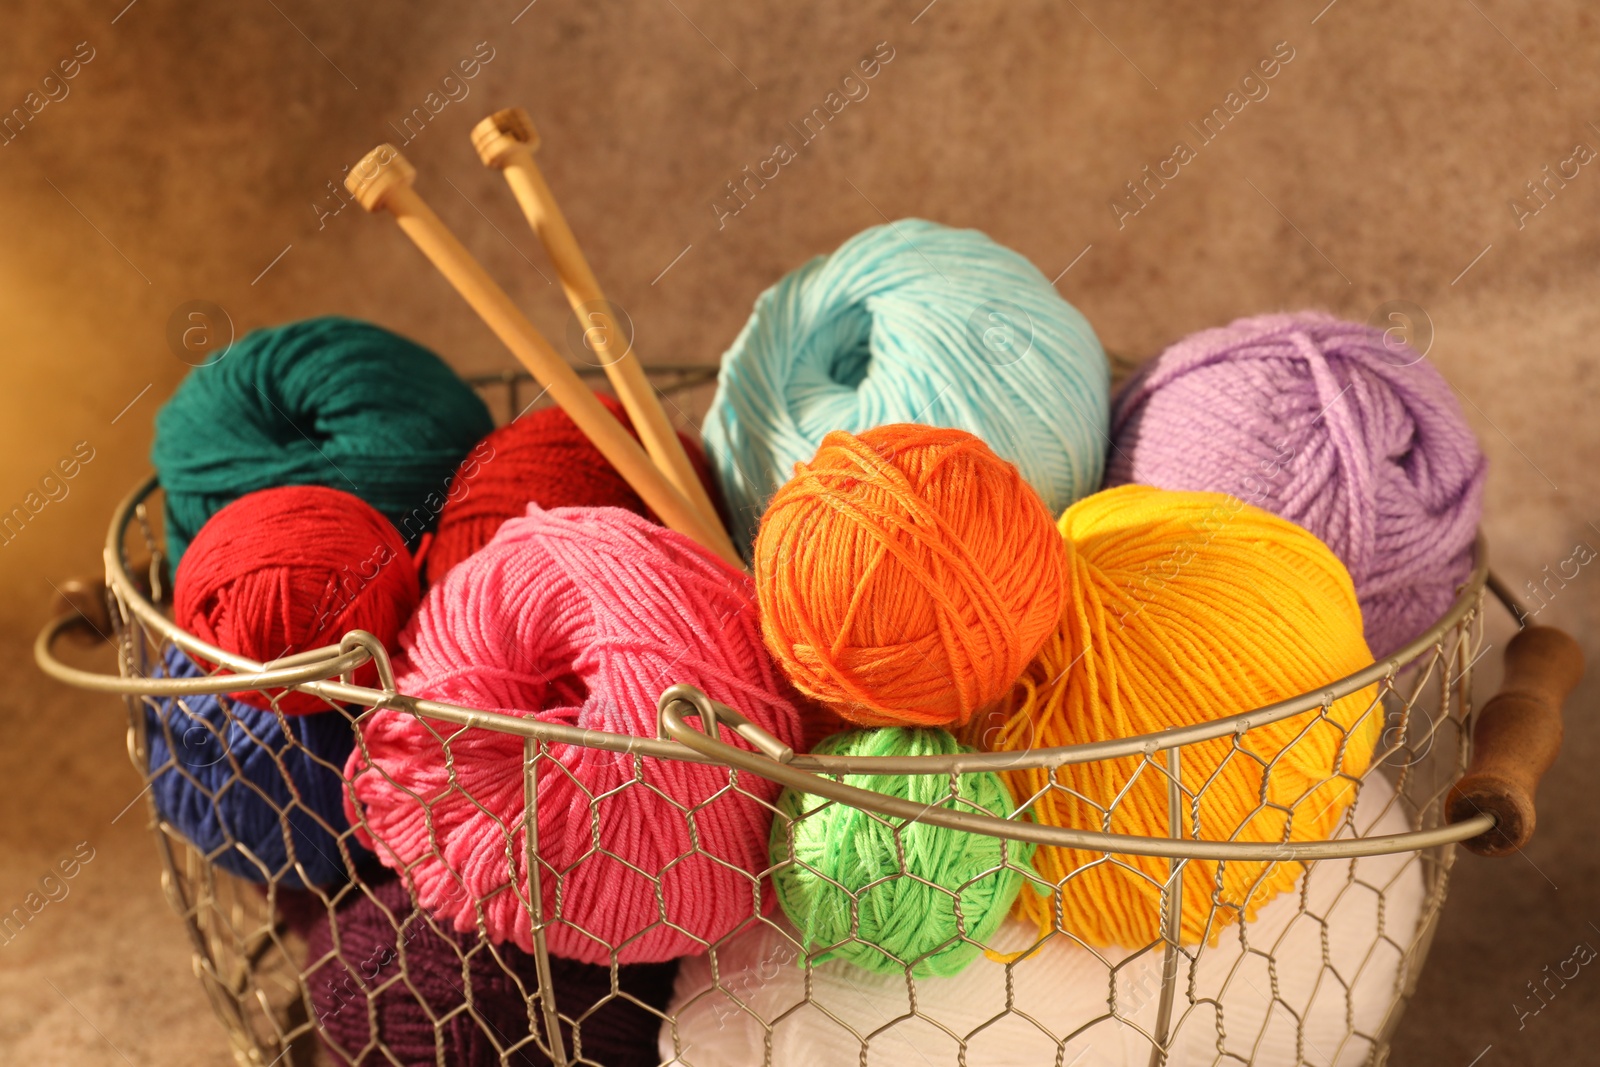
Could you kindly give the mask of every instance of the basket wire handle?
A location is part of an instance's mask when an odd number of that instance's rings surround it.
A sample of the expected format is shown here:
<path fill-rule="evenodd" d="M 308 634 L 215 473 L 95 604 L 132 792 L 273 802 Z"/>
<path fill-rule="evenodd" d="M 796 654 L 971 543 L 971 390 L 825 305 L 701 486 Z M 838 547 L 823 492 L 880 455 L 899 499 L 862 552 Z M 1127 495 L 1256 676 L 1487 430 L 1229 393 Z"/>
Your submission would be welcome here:
<path fill-rule="evenodd" d="M 1023 812 L 1010 819 L 911 802 L 905 799 L 852 786 L 836 777 L 856 772 L 835 768 L 817 773 L 802 768 L 798 757 L 787 763 L 766 750 L 782 754 L 788 747 L 690 686 L 676 686 L 664 692 L 658 707 L 661 734 L 713 762 L 793 788 L 885 816 L 1013 840 L 1098 852 L 1171 858 L 1263 862 L 1296 862 L 1390 854 L 1452 844 L 1488 831 L 1494 825 L 1491 813 L 1475 813 L 1458 824 L 1396 834 L 1326 840 L 1262 842 L 1143 836 L 1057 827 L 1032 821 Z M 687 723 L 687 713 L 709 721 L 726 722 L 763 751 L 754 753 L 730 744 Z M 945 767 L 920 773 L 952 773 Z"/>
<path fill-rule="evenodd" d="M 718 739 L 718 725 L 724 722 L 760 752 L 779 764 L 789 764 L 794 758 L 795 754 L 792 748 L 730 707 L 712 700 L 696 687 L 679 683 L 663 691 L 658 702 L 658 734 L 663 740 L 672 737 L 668 712 L 680 703 L 688 705 L 698 719 L 706 736 L 714 740 Z"/>
<path fill-rule="evenodd" d="M 356 670 L 372 656 L 369 646 L 358 639 L 365 631 L 352 631 L 341 646 L 327 646 L 263 664 L 261 669 L 193 678 L 154 677 L 139 675 L 106 674 L 69 666 L 57 658 L 52 647 L 61 635 L 84 625 L 81 614 L 69 610 L 51 620 L 40 632 L 34 643 L 34 660 L 43 672 L 61 682 L 90 691 L 133 696 L 198 696 L 261 689 L 293 688 L 301 684 L 318 682 Z M 387 656 L 380 663 L 380 679 L 387 664 Z M 392 670 L 386 679 L 392 687 Z M 377 639 L 365 633 L 374 643 Z"/>
<path fill-rule="evenodd" d="M 338 651 L 341 657 L 357 650 L 364 651 L 374 664 L 379 678 L 379 685 L 386 695 L 391 697 L 398 694 L 392 663 L 387 650 L 379 639 L 369 631 L 358 629 L 346 632 L 338 646 Z M 341 681 L 348 685 L 355 685 L 355 666 L 340 674 Z"/>
<path fill-rule="evenodd" d="M 1529 624 L 1512 639 L 1505 652 L 1505 674 L 1500 691 L 1479 710 L 1474 731 L 1474 754 L 1467 772 L 1451 789 L 1446 804 L 1447 821 L 1454 824 L 1486 813 L 1494 818 L 1494 827 L 1462 843 L 1468 850 L 1483 856 L 1497 856 L 1520 850 L 1530 840 L 1536 825 L 1535 795 L 1539 781 L 1558 755 L 1563 735 L 1562 707 L 1584 673 L 1584 656 L 1578 643 L 1561 629 Z"/>

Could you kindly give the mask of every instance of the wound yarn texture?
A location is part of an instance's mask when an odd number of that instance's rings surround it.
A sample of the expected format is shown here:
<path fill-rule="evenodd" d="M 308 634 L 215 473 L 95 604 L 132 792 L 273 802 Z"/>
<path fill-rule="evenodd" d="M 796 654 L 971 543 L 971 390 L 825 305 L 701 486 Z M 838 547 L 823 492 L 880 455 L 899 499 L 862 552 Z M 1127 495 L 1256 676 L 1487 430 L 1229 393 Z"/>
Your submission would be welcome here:
<path fill-rule="evenodd" d="M 549 722 L 646 738 L 657 737 L 657 697 L 673 683 L 691 683 L 790 745 L 800 744 L 801 725 L 794 694 L 762 647 L 750 580 L 688 539 L 619 508 L 529 508 L 526 516 L 506 522 L 487 546 L 451 570 L 429 593 L 402 637 L 396 683 L 407 694 Z M 775 784 L 716 766 L 551 743 L 537 766 L 539 846 L 550 952 L 591 963 L 660 961 L 698 952 L 763 910 L 771 900 L 763 882 Z M 398 709 L 381 709 L 368 718 L 346 769 L 354 806 L 350 816 L 383 862 L 414 877 L 419 902 L 462 933 L 481 925 L 489 940 L 532 948 L 529 918 L 519 897 L 526 885 L 522 739 L 502 732 L 446 727 Z"/>
<path fill-rule="evenodd" d="M 372 858 L 351 836 L 343 805 L 342 768 L 355 742 L 351 722 L 339 712 L 285 717 L 219 696 L 206 696 L 146 698 L 147 768 L 158 813 L 212 863 L 246 880 L 296 888 L 342 884 L 351 864 Z M 206 677 L 204 672 L 176 646 L 166 649 L 158 676 L 179 679 Z"/>
<path fill-rule="evenodd" d="M 1019 892 L 1032 845 L 883 816 L 787 788 L 779 798 L 770 841 L 774 888 L 806 951 L 818 961 L 841 958 L 870 971 L 926 976 L 955 974 L 971 963 L 1000 925 Z M 1011 796 L 999 774 L 984 772 L 958 775 L 844 775 L 845 784 L 929 805 L 1008 818 L 1014 812 Z M 946 756 L 968 751 L 944 730 L 887 728 L 847 732 L 823 741 L 814 754 L 850 756 Z"/>
<path fill-rule="evenodd" d="M 863 725 L 957 726 L 1005 694 L 1055 626 L 1063 603 L 1064 549 L 1045 506 L 1015 468 L 969 432 L 913 424 L 890 424 L 855 435 L 837 430 L 772 498 L 755 547 L 754 568 L 766 644 L 798 689 L 848 720 Z"/>
<path fill-rule="evenodd" d="M 1226 492 L 1304 526 L 1323 540 L 1348 567 L 1361 602 L 1368 644 L 1380 659 L 1397 651 L 1443 615 L 1473 568 L 1472 548 L 1481 516 L 1487 463 L 1448 383 L 1422 355 L 1378 328 L 1311 311 L 1257 316 L 1191 335 L 1171 346 L 1124 386 L 1116 401 L 1106 485 L 1137 483 L 1175 489 Z"/>
<path fill-rule="evenodd" d="M 553 406 L 532 411 L 493 431 L 471 450 L 453 475 L 436 530 L 419 564 L 428 585 L 436 584 L 451 567 L 486 545 L 503 522 L 524 514 L 529 503 L 548 509 L 572 506 L 617 507 L 654 518 L 637 494 L 561 408 Z M 701 481 L 712 489 L 710 472 L 702 448 L 686 434 L 678 435 Z M 637 438 L 626 412 L 617 400 L 599 393 L 596 398 Z"/>
<path fill-rule="evenodd" d="M 1060 622 L 1003 707 L 969 726 L 970 740 L 998 751 L 1025 751 L 1137 736 L 1235 715 L 1314 690 L 1371 664 L 1354 591 L 1345 567 L 1313 535 L 1285 520 L 1221 494 L 1126 486 L 1092 495 L 1066 511 L 1058 525 L 1068 553 L 1068 600 Z M 1366 772 L 1384 717 L 1373 686 L 1318 709 L 1183 748 L 1181 763 L 1189 838 L 1270 842 L 1327 838 L 1355 794 L 1355 777 Z M 1018 913 L 1047 931 L 1057 924 L 1092 945 L 1144 946 L 1160 937 L 1160 887 L 1171 874 L 1166 859 L 1127 855 L 1105 864 L 1103 854 L 1045 846 L 1035 854 L 1034 867 L 1057 890 L 1019 896 Z M 1170 835 L 1165 753 L 1006 772 L 1019 808 L 1044 825 L 1162 837 Z M 1215 938 L 1223 925 L 1245 918 L 1294 882 L 1301 865 L 1189 859 L 1184 869 L 1183 943 Z"/>
<path fill-rule="evenodd" d="M 320 906 L 307 935 L 306 982 L 322 1047 L 334 1063 L 362 1067 L 432 1067 L 440 1061 L 453 1067 L 548 1067 L 552 1062 L 536 1042 L 548 1040 L 536 996 L 540 986 L 534 958 L 511 945 L 487 952 L 473 937 L 455 934 L 416 909 L 402 879 L 376 879 L 344 897 L 333 915 Z M 619 968 L 617 993 L 613 995 L 611 970 L 554 957 L 549 960 L 562 1039 L 582 1063 L 619 1067 L 655 1067 L 654 1039 L 660 1016 L 669 997 L 675 964 L 650 964 Z M 574 1047 L 573 1019 L 580 1021 Z"/>
<path fill-rule="evenodd" d="M 206 364 L 193 369 L 157 415 L 151 457 L 164 491 L 168 554 L 176 567 L 199 528 L 224 505 L 252 491 L 284 485 L 323 485 L 362 497 L 392 521 L 413 547 L 437 517 L 451 473 L 473 445 L 494 427 L 483 401 L 435 354 L 414 342 L 375 325 L 346 318 L 324 317 L 253 331 Z"/>
<path fill-rule="evenodd" d="M 398 532 L 380 513 L 352 495 L 320 486 L 288 486 L 255 492 L 226 505 L 201 529 L 178 567 L 174 582 L 174 619 L 195 637 L 261 663 L 337 643 L 352 629 L 368 630 L 391 650 L 420 597 L 416 570 Z M 328 711 L 329 703 L 309 693 L 280 690 L 276 705 L 288 714 Z M 357 685 L 376 686 L 379 675 L 370 661 L 354 672 Z M 258 708 L 269 706 L 261 690 L 247 690 L 231 695 Z"/>
<path fill-rule="evenodd" d="M 976 230 L 954 229 L 918 218 L 867 228 L 828 256 L 815 258 L 761 294 L 747 323 L 722 359 L 716 394 L 705 419 L 704 438 L 729 511 L 735 543 L 747 551 L 769 499 L 832 430 L 858 432 L 888 423 L 913 422 L 968 430 L 1018 467 L 1054 515 L 1099 485 L 1107 446 L 1110 372 L 1101 344 L 1087 321 L 1028 260 Z"/>

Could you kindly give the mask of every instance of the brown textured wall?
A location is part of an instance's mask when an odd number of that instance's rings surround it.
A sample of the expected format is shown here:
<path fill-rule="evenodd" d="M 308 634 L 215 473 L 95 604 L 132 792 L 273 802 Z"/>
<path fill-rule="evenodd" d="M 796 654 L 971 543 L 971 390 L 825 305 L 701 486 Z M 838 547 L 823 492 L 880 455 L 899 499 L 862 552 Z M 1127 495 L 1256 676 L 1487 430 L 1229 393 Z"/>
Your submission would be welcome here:
<path fill-rule="evenodd" d="M 1600 428 L 1593 415 L 1600 316 L 1600 163 L 1588 165 L 1536 215 L 1519 220 L 1508 202 L 1582 143 L 1600 149 L 1600 29 L 1589 5 L 1478 0 L 1401 7 L 1363 0 L 1207 5 L 905 2 L 592 4 L 563 0 L 371 5 L 73 0 L 0 16 L 0 109 L 11 109 L 82 41 L 94 56 L 0 155 L 0 510 L 24 501 L 46 470 L 85 440 L 95 457 L 0 553 L 7 672 L 2 904 L 82 839 L 100 849 L 69 898 L 0 955 L 0 1045 L 35 1063 L 217 1063 L 225 1053 L 158 895 L 141 813 L 110 823 L 137 787 L 121 753 L 115 705 L 54 689 L 32 675 L 22 642 L 49 608 L 52 580 L 95 570 L 108 511 L 146 468 L 152 413 L 186 370 L 165 339 L 174 309 L 200 298 L 223 306 L 238 330 L 330 311 L 369 317 L 430 343 L 464 371 L 503 368 L 508 358 L 389 223 L 332 207 L 328 186 L 485 41 L 494 57 L 405 149 L 431 202 L 550 334 L 564 334 L 564 305 L 529 263 L 547 268 L 498 178 L 479 167 L 465 133 L 489 109 L 525 104 L 544 133 L 543 166 L 605 283 L 633 316 L 647 358 L 715 361 L 760 290 L 789 268 L 883 218 L 916 215 L 983 229 L 1033 259 L 1087 315 L 1110 348 L 1143 358 L 1188 331 L 1259 310 L 1316 305 L 1361 319 L 1392 298 L 1422 306 L 1436 334 L 1429 356 L 1457 388 L 1493 462 L 1486 526 L 1497 569 L 1518 589 L 1582 540 L 1600 546 Z M 1588 769 L 1600 755 L 1590 682 L 1574 704 L 1567 751 L 1545 788 L 1542 834 L 1521 859 L 1462 862 L 1430 970 L 1398 1040 L 1397 1063 L 1586 1063 L 1600 1043 L 1600 976 L 1584 975 L 1519 1031 L 1514 1008 L 1543 967 L 1600 935 L 1600 879 Z M 1119 218 L 1110 203 L 1282 41 L 1294 54 L 1268 87 L 1137 213 Z M 894 55 L 856 101 L 735 216 L 718 219 L 718 198 L 882 41 Z M 1587 569 L 1542 616 L 1575 629 L 1591 657 L 1600 657 L 1600 581 Z"/>

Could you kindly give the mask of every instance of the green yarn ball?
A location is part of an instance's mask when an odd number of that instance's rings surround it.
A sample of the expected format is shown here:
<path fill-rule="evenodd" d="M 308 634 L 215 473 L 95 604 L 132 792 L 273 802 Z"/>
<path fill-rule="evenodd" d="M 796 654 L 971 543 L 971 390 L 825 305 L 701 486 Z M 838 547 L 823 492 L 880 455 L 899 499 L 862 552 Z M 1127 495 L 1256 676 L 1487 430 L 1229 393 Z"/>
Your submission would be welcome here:
<path fill-rule="evenodd" d="M 158 414 L 151 456 L 165 494 L 168 550 L 174 567 L 205 520 L 231 501 L 256 490 L 289 485 L 319 485 L 350 492 L 369 503 L 393 522 L 411 547 L 432 527 L 443 504 L 451 475 L 469 450 L 494 427 L 482 398 L 434 353 L 410 340 L 376 326 L 347 318 L 323 317 L 251 332 L 220 356 L 192 370 Z"/>
<path fill-rule="evenodd" d="M 873 972 L 945 976 L 956 974 L 974 959 L 1004 919 L 1021 888 L 1033 845 L 880 816 L 788 788 L 780 797 L 769 844 L 777 897 L 815 962 L 840 958 Z M 1014 811 L 1013 799 L 999 774 L 983 772 L 960 775 L 953 793 L 951 775 L 844 775 L 845 784 L 929 805 L 1007 817 Z M 948 732 L 935 729 L 887 728 L 847 732 L 828 738 L 814 750 L 816 754 L 859 756 L 952 755 L 968 751 Z"/>

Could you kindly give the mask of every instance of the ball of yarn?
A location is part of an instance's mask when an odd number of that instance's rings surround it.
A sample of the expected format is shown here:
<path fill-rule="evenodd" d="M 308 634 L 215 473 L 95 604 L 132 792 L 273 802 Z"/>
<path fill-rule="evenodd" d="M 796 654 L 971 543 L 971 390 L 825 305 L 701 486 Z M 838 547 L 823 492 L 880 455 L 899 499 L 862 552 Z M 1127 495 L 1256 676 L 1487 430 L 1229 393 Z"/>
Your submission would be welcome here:
<path fill-rule="evenodd" d="M 1117 949 L 1090 950 L 1059 934 L 1041 943 L 1031 925 L 1013 920 L 1001 926 L 995 946 L 1020 955 L 1008 964 L 982 956 L 955 977 L 908 980 L 904 974 L 867 974 L 838 960 L 806 967 L 796 934 L 776 923 L 762 924 L 715 948 L 714 955 L 683 961 L 660 1040 L 659 1060 L 689 1067 L 810 1067 L 814 1064 L 864 1064 L 868 1067 L 1147 1067 L 1160 1003 L 1163 960 L 1160 945 L 1138 953 Z M 1191 950 L 1179 958 L 1167 1067 L 1210 1067 L 1218 1063 L 1350 1067 L 1366 1064 L 1401 988 L 1415 969 L 1403 959 L 1423 928 L 1427 913 L 1422 857 L 1409 852 L 1350 860 L 1319 860 L 1302 875 L 1295 890 L 1268 903 L 1253 922 L 1231 927 L 1215 946 Z M 1375 774 L 1362 784 L 1351 831 L 1364 838 L 1413 830 L 1388 783 Z"/>
<path fill-rule="evenodd" d="M 353 888 L 331 917 L 325 909 L 307 937 L 306 987 L 325 1050 L 335 1063 L 371 1067 L 429 1067 L 440 1062 L 456 1067 L 549 1067 L 552 1061 L 538 1045 L 549 1040 L 537 996 L 539 984 L 534 957 L 508 945 L 491 952 L 474 940 L 442 929 L 415 907 L 403 881 Z M 650 964 L 617 968 L 615 987 L 611 969 L 551 957 L 554 1000 L 570 1062 L 618 1067 L 655 1067 L 654 1041 L 676 968 L 675 964 Z"/>
<path fill-rule="evenodd" d="M 1056 629 L 1003 706 L 969 726 L 969 739 L 997 750 L 1020 751 L 1137 736 L 1239 714 L 1324 687 L 1371 663 L 1350 576 L 1328 548 L 1299 526 L 1221 494 L 1126 486 L 1089 496 L 1064 513 L 1058 524 L 1068 553 L 1068 604 Z M 1210 840 L 1274 842 L 1327 837 L 1354 795 L 1353 776 L 1365 772 L 1383 722 L 1375 686 L 1313 711 L 1182 748 L 1186 836 Z M 1090 944 L 1142 947 L 1159 937 L 1160 888 L 1170 875 L 1167 859 L 1129 855 L 1107 864 L 1104 854 L 1041 846 L 1033 864 L 1055 892 L 1019 896 L 1018 912 L 1048 930 L 1057 924 Z M 1006 772 L 1010 786 L 1035 821 L 1048 825 L 1159 837 L 1170 836 L 1166 753 Z M 1182 938 L 1195 944 L 1292 885 L 1298 865 L 1190 859 L 1185 867 Z"/>
<path fill-rule="evenodd" d="M 955 974 L 969 964 L 1000 925 L 1019 892 L 1033 848 L 1028 844 L 885 817 L 788 788 L 780 797 L 771 835 L 773 882 L 780 904 L 799 931 L 800 942 L 820 960 L 843 959 L 867 970 L 920 976 Z M 999 774 L 985 772 L 959 775 L 845 775 L 846 784 L 922 804 L 1010 818 L 1013 800 Z M 839 734 L 817 746 L 816 754 L 854 756 L 946 756 L 968 751 L 944 730 L 887 728 Z"/>
<path fill-rule="evenodd" d="M 175 566 L 202 525 L 224 505 L 252 491 L 282 485 L 323 485 L 354 493 L 386 515 L 413 546 L 438 516 L 452 470 L 494 424 L 482 400 L 440 358 L 416 343 L 371 324 L 327 316 L 251 332 L 216 359 L 193 370 L 158 414 L 151 456 L 164 490 L 168 551 Z"/>
<path fill-rule="evenodd" d="M 344 881 L 350 864 L 370 859 L 370 855 L 351 835 L 343 804 L 342 769 L 354 745 L 354 728 L 340 712 L 286 717 L 216 696 L 147 699 L 145 708 L 148 767 L 153 798 L 160 816 L 214 864 L 239 877 L 258 883 L 275 882 L 281 887 L 327 886 Z M 205 672 L 175 646 L 165 652 L 158 676 L 181 679 L 205 677 Z"/>
<path fill-rule="evenodd" d="M 428 586 L 437 583 L 450 568 L 487 544 L 504 521 L 524 514 L 530 502 L 547 509 L 572 506 L 617 507 L 650 517 L 647 506 L 560 406 L 532 411 L 495 430 L 475 446 L 454 473 L 433 539 L 419 561 Z M 687 433 L 678 435 L 701 481 L 712 489 L 710 470 L 701 447 Z M 599 395 L 598 400 L 637 437 L 623 406 L 611 397 Z"/>
<path fill-rule="evenodd" d="M 797 745 L 802 732 L 793 694 L 762 647 L 749 579 L 688 539 L 617 508 L 530 509 L 525 517 L 506 522 L 489 545 L 454 568 L 428 595 L 402 638 L 397 683 L 406 694 L 613 734 L 655 738 L 658 695 L 671 684 L 688 682 L 787 743 Z M 714 766 L 549 744 L 538 764 L 537 805 L 543 893 L 550 952 L 587 962 L 653 962 L 693 953 L 747 921 L 771 899 L 762 890 L 775 784 Z M 531 947 L 530 919 L 519 897 L 525 885 L 523 743 L 517 736 L 483 729 L 438 728 L 401 709 L 380 709 L 363 723 L 363 740 L 346 767 L 351 791 L 380 859 L 414 878 L 421 903 L 463 932 L 481 923 L 491 939 Z"/>
<path fill-rule="evenodd" d="M 318 486 L 287 486 L 250 493 L 219 510 L 194 539 L 174 578 L 174 619 L 192 635 L 224 649 L 263 662 L 338 642 L 351 629 L 368 630 L 391 648 L 421 596 L 414 565 L 396 528 L 373 508 L 349 494 Z M 284 692 L 277 695 L 277 707 L 290 715 L 327 710 L 329 703 L 308 693 Z M 356 684 L 372 686 L 377 682 L 376 668 L 370 661 L 355 672 Z M 269 696 L 254 690 L 231 695 L 257 707 L 267 707 Z"/>
<path fill-rule="evenodd" d="M 917 422 L 969 430 L 1018 467 L 1054 515 L 1098 485 L 1105 457 L 1110 373 L 1102 347 L 1090 325 L 1025 258 L 977 231 L 953 229 L 915 218 L 863 230 L 828 257 L 819 257 L 789 274 L 758 298 L 751 318 L 722 359 L 717 392 L 705 420 L 704 435 L 731 517 L 736 544 L 750 545 L 769 497 L 833 430 L 862 431 L 885 423 Z"/>
<path fill-rule="evenodd" d="M 1192 335 L 1171 346 L 1125 385 L 1116 404 L 1107 484 L 1143 483 L 1164 488 L 1227 492 L 1305 527 L 1328 544 L 1349 569 L 1361 602 L 1368 644 L 1379 658 L 1397 651 L 1441 616 L 1472 569 L 1472 549 L 1482 509 L 1487 464 L 1448 383 L 1422 356 L 1377 328 L 1312 312 L 1256 316 Z"/>
<path fill-rule="evenodd" d="M 1012 465 L 967 431 L 897 423 L 853 435 L 839 431 L 826 436 L 817 452 L 771 500 L 756 544 L 754 564 L 766 643 L 797 688 L 852 722 L 867 725 L 957 726 L 1005 693 L 1057 623 L 1063 601 L 1064 551 L 1045 506 Z"/>

